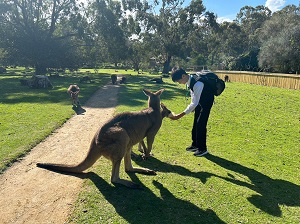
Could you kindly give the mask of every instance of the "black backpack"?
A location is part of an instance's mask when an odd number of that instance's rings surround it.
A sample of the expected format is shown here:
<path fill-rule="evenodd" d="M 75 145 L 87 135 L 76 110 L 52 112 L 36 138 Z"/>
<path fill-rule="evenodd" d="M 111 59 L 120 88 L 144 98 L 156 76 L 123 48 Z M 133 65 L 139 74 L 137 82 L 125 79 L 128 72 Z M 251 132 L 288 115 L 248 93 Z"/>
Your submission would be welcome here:
<path fill-rule="evenodd" d="M 193 87 L 197 81 L 200 81 L 204 83 L 204 85 L 209 87 L 209 88 L 215 96 L 218 96 L 224 91 L 225 87 L 225 82 L 221 79 L 214 73 L 213 72 L 203 73 L 198 73 L 198 72 L 194 74 L 189 74 L 193 76 L 192 77 L 190 84 L 190 88 L 193 92 Z"/>

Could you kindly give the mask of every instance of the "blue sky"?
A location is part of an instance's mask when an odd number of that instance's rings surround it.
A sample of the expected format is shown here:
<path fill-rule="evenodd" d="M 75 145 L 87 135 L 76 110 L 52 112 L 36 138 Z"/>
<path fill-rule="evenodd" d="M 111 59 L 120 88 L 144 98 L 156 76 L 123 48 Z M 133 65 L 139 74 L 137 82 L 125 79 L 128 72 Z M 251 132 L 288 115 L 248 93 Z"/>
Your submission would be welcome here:
<path fill-rule="evenodd" d="M 300 0 L 202 0 L 203 2 L 204 7 L 205 5 L 207 11 L 210 11 L 216 14 L 218 18 L 218 21 L 230 21 L 234 20 L 242 7 L 246 6 L 250 6 L 255 7 L 259 5 L 263 5 L 267 7 L 273 12 L 274 12 L 281 9 L 286 6 L 289 5 L 293 4 L 294 5 L 299 6 L 300 2 Z M 191 1 L 192 0 L 185 0 L 183 5 L 188 5 Z M 90 0 L 78 0 L 78 1 L 86 3 Z M 153 0 L 148 1 L 152 3 Z"/>
<path fill-rule="evenodd" d="M 293 4 L 294 5 L 299 6 L 299 0 L 203 0 L 203 4 L 206 8 L 207 11 L 210 11 L 216 14 L 217 14 L 219 22 L 220 21 L 232 21 L 236 16 L 239 12 L 242 7 L 246 6 L 250 6 L 255 7 L 259 5 L 263 5 L 268 7 L 272 12 L 274 12 L 281 9 L 286 6 L 289 5 Z"/>

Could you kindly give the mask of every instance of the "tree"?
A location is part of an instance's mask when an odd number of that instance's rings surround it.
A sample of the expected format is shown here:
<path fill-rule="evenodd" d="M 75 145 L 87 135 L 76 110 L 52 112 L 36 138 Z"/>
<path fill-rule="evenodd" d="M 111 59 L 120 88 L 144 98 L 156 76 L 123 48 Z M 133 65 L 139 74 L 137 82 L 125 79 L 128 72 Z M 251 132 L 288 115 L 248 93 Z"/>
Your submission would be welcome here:
<path fill-rule="evenodd" d="M 230 69 L 237 70 L 250 70 L 254 71 L 258 69 L 258 59 L 257 59 L 260 47 L 258 36 L 260 29 L 266 20 L 268 20 L 271 16 L 271 11 L 266 7 L 261 5 L 256 7 L 246 6 L 242 7 L 237 15 L 235 22 L 239 24 L 241 28 L 241 32 L 245 33 L 243 42 L 245 43 L 243 52 L 231 62 Z"/>
<path fill-rule="evenodd" d="M 235 22 L 223 22 L 220 26 L 221 30 L 222 31 L 218 33 L 219 37 L 221 56 L 223 59 L 223 64 L 227 67 L 225 68 L 231 69 L 230 64 L 237 58 L 244 53 L 244 52 L 247 47 L 247 41 L 246 43 L 247 38 L 246 34 L 242 31 L 241 26 Z"/>
<path fill-rule="evenodd" d="M 234 70 L 253 71 L 259 71 L 257 56 L 258 54 L 258 49 L 257 52 L 253 51 L 248 52 L 239 56 L 232 61 L 231 62 L 228 67 L 229 67 L 230 70 Z"/>
<path fill-rule="evenodd" d="M 92 6 L 93 13 L 92 16 L 94 20 L 93 26 L 93 30 L 98 37 L 97 39 L 98 43 L 102 50 L 106 50 L 101 53 L 106 53 L 106 58 L 110 61 L 114 63 L 115 65 L 122 60 L 126 59 L 128 50 L 127 41 L 125 34 L 120 25 L 122 20 L 123 11 L 121 10 L 121 6 L 120 2 L 114 1 L 97 0 Z"/>
<path fill-rule="evenodd" d="M 242 7 L 236 17 L 236 22 L 241 25 L 242 29 L 250 36 L 255 34 L 257 29 L 259 29 L 263 24 L 263 23 L 271 17 L 271 11 L 266 7 L 261 5 L 256 7 L 246 6 Z"/>
<path fill-rule="evenodd" d="M 81 17 L 75 0 L 21 0 L 9 0 L 5 1 L 1 0 L 0 28 L 0 34 L 1 38 L 0 47 L 4 49 L 12 60 L 19 65 L 32 66 L 36 67 L 36 74 L 41 74 L 45 73 L 47 68 L 62 68 L 78 66 L 79 60 L 76 45 L 78 40 L 74 38 L 79 35 Z"/>
<path fill-rule="evenodd" d="M 277 12 L 273 14 L 272 18 L 265 23 L 262 28 L 259 36 L 261 43 L 261 49 L 259 55 L 259 63 L 260 67 L 275 71 L 276 72 L 300 72 L 300 20 L 299 7 L 293 6 L 295 5 L 290 5 Z"/>
<path fill-rule="evenodd" d="M 129 59 L 133 65 L 134 70 L 139 71 L 140 69 L 141 64 L 144 59 L 145 61 L 145 54 L 143 54 L 145 48 L 144 43 L 138 40 L 131 40 L 129 44 L 129 55 L 130 55 Z"/>
<path fill-rule="evenodd" d="M 152 44 L 149 50 L 153 52 L 154 55 L 163 57 L 163 73 L 168 73 L 170 69 L 171 58 L 175 56 L 183 58 L 187 58 L 186 49 L 186 45 L 189 35 L 192 31 L 195 23 L 199 20 L 204 10 L 201 0 L 192 0 L 189 6 L 183 7 L 183 1 L 179 0 L 170 0 L 154 1 L 153 5 L 149 5 L 146 1 L 130 1 L 122 0 L 124 9 L 131 11 L 133 16 L 130 18 L 129 22 L 131 30 L 136 32 L 141 41 L 147 41 Z"/>
<path fill-rule="evenodd" d="M 214 13 L 210 12 L 206 12 L 204 17 L 199 23 L 195 24 L 196 27 L 189 37 L 189 45 L 192 49 L 191 56 L 193 58 L 200 56 L 204 57 L 205 64 L 201 64 L 207 66 L 211 68 L 213 67 L 215 63 L 218 63 L 218 59 L 222 50 L 221 38 L 222 36 L 222 30 L 220 24 L 217 23 L 217 18 Z"/>

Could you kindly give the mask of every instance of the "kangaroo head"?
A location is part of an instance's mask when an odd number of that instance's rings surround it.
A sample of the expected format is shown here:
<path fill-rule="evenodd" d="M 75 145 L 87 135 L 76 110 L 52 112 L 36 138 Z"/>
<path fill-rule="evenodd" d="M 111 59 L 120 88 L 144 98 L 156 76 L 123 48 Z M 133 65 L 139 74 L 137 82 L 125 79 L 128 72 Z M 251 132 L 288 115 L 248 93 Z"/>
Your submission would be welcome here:
<path fill-rule="evenodd" d="M 161 106 L 161 112 L 162 118 L 167 117 L 171 117 L 172 116 L 172 112 L 162 103 L 160 104 Z"/>
<path fill-rule="evenodd" d="M 162 89 L 154 93 L 153 93 L 150 91 L 146 89 L 143 89 L 144 94 L 148 96 L 148 107 L 150 107 L 154 109 L 160 109 L 160 96 L 164 90 L 165 89 Z"/>
<path fill-rule="evenodd" d="M 77 92 L 71 92 L 70 94 L 73 99 L 75 99 L 77 96 Z"/>

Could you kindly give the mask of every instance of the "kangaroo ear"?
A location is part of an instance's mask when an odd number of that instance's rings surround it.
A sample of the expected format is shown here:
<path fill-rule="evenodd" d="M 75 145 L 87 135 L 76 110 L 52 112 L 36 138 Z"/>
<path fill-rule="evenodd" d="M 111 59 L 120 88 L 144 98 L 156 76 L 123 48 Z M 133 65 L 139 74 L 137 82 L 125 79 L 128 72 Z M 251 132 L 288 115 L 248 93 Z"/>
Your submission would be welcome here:
<path fill-rule="evenodd" d="M 161 95 L 162 93 L 165 89 L 162 89 L 158 91 L 154 94 L 157 95 Z"/>
<path fill-rule="evenodd" d="M 152 93 L 148 90 L 147 89 L 143 89 L 144 94 L 148 96 L 150 96 Z"/>

